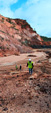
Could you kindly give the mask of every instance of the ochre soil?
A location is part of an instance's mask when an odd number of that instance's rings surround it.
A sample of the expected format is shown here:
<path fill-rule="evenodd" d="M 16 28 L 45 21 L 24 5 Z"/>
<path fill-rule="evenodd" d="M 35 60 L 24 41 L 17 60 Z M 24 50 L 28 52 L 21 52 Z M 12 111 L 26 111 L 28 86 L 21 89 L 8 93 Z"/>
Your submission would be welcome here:
<path fill-rule="evenodd" d="M 22 61 L 18 61 L 18 67 L 17 71 L 15 68 L 15 64 L 13 65 L 5 65 L 4 67 L 3 62 L 1 66 L 0 64 L 0 113 L 51 113 L 51 60 L 49 60 L 46 56 L 44 57 L 39 58 L 41 57 L 36 58 L 36 55 L 35 58 L 31 55 L 29 55 L 34 62 L 33 74 L 31 75 L 30 75 L 27 67 L 26 66 L 27 60 L 29 57 L 28 58 L 24 60 L 24 58 Z M 20 72 L 19 68 L 20 62 L 22 66 L 22 70 Z M 38 52 L 37 53 L 38 55 Z"/>

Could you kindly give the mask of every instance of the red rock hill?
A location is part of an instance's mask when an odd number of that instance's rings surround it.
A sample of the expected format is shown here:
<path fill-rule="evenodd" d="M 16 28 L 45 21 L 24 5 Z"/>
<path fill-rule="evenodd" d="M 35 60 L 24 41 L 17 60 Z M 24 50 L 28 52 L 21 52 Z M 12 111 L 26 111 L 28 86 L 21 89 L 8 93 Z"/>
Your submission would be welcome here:
<path fill-rule="evenodd" d="M 40 45 L 44 45 L 45 44 L 46 45 L 50 45 L 51 44 L 49 41 L 48 43 L 44 42 L 42 38 L 35 32 L 37 31 L 33 31 L 33 30 L 30 25 L 25 21 L 27 20 L 16 19 L 12 19 L 4 17 L 0 15 L 0 56 L 14 54 L 18 55 L 19 53 L 30 52 L 32 51 L 31 47 L 37 45 L 35 46 Z"/>

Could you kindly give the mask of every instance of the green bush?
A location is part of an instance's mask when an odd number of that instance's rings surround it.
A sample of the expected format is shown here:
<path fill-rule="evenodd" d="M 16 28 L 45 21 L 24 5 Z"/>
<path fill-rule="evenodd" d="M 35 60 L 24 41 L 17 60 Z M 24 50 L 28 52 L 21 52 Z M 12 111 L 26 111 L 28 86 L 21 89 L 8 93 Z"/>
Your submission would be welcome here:
<path fill-rule="evenodd" d="M 0 49 L 2 49 L 2 46 L 0 46 Z"/>
<path fill-rule="evenodd" d="M 51 38 L 50 38 L 43 36 L 39 36 L 45 41 L 51 41 Z"/>
<path fill-rule="evenodd" d="M 23 24 L 25 25 L 21 25 L 21 28 L 26 28 L 27 24 Z"/>
<path fill-rule="evenodd" d="M 9 47 L 6 48 L 9 50 Z"/>
<path fill-rule="evenodd" d="M 3 17 L 1 21 L 4 22 L 4 18 Z"/>
<path fill-rule="evenodd" d="M 10 23 L 11 23 L 11 19 L 9 18 L 7 18 L 6 21 Z"/>
<path fill-rule="evenodd" d="M 28 41 L 29 40 L 25 39 L 26 40 L 21 43 L 27 46 L 28 45 Z"/>
<path fill-rule="evenodd" d="M 0 36 L 1 41 L 5 40 L 4 39 L 4 38 Z"/>
<path fill-rule="evenodd" d="M 0 30 L 0 32 L 6 33 L 4 31 Z"/>

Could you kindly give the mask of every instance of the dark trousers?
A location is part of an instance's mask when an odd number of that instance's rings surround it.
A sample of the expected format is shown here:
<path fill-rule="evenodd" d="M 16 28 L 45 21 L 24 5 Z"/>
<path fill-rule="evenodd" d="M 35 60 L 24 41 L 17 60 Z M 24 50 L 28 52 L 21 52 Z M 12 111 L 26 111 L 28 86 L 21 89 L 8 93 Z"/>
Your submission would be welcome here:
<path fill-rule="evenodd" d="M 33 70 L 32 68 L 29 68 L 29 74 L 32 74 Z"/>

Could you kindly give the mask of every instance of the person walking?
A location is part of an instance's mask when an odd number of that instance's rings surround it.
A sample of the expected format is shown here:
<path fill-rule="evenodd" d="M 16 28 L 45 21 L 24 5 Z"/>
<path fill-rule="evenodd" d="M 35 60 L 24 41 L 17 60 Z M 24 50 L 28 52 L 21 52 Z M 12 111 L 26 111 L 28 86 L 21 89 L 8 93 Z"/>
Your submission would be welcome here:
<path fill-rule="evenodd" d="M 18 68 L 16 64 L 16 66 L 16 71 Z"/>
<path fill-rule="evenodd" d="M 20 63 L 20 72 L 22 68 L 21 64 Z"/>
<path fill-rule="evenodd" d="M 29 67 L 29 74 L 32 74 L 34 65 L 33 64 L 33 63 L 30 58 L 27 64 L 28 69 Z"/>

